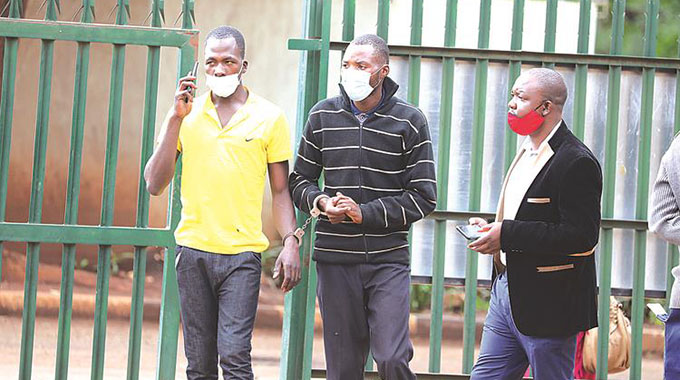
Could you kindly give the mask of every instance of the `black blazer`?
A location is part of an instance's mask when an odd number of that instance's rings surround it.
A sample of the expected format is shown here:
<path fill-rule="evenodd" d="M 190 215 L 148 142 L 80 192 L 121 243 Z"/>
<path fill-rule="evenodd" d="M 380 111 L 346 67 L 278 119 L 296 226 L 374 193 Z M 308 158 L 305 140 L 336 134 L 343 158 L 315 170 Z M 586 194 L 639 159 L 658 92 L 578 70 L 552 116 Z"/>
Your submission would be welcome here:
<path fill-rule="evenodd" d="M 514 220 L 503 220 L 501 232 L 501 248 L 506 254 L 507 271 L 510 301 L 514 321 L 519 331 L 528 336 L 568 336 L 597 326 L 597 314 L 596 273 L 593 253 L 599 237 L 602 178 L 601 167 L 591 151 L 569 131 L 563 121 L 548 142 L 550 148 L 538 155 L 543 164 L 526 192 Z M 505 189 L 504 184 L 499 203 L 498 220 L 502 220 L 502 214 Z M 511 171 L 522 152 L 521 150 L 511 166 Z"/>

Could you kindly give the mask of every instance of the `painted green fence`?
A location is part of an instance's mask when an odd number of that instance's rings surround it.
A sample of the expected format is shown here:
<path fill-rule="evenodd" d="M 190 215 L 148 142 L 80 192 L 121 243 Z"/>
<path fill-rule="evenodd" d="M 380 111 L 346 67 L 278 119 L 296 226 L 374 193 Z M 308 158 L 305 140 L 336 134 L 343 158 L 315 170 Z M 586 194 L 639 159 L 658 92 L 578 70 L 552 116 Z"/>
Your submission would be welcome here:
<path fill-rule="evenodd" d="M 175 179 L 168 209 L 168 229 L 148 228 L 149 198 L 142 175 L 144 167 L 153 150 L 161 47 L 178 48 L 179 73 L 190 71 L 195 58 L 198 32 L 192 29 L 194 0 L 184 0 L 182 6 L 182 29 L 162 28 L 164 0 L 150 0 L 150 27 L 128 25 L 130 0 L 117 0 L 115 10 L 115 25 L 95 24 L 95 0 L 82 0 L 79 23 L 58 21 L 59 0 L 46 0 L 44 20 L 21 19 L 22 0 L 9 0 L 9 18 L 0 18 L 0 36 L 5 38 L 0 115 L 0 248 L 3 241 L 28 242 L 27 252 L 19 379 L 31 379 L 35 323 L 38 263 L 41 243 L 63 243 L 61 297 L 58 325 L 57 359 L 55 373 L 55 379 L 67 379 L 68 370 L 70 334 L 76 245 L 99 245 L 91 373 L 91 379 L 103 379 L 111 255 L 112 245 L 134 245 L 134 269 L 127 370 L 127 379 L 139 379 L 139 370 L 146 258 L 146 246 L 166 247 L 163 276 L 157 379 L 174 379 L 176 362 L 179 325 L 178 297 L 174 265 L 174 240 L 172 232 L 179 219 L 179 180 Z M 41 51 L 33 173 L 28 223 L 5 223 L 9 164 L 18 45 L 22 39 L 40 39 Z M 41 224 L 54 50 L 55 41 L 69 41 L 77 44 L 66 206 L 64 224 Z M 111 44 L 112 56 L 103 190 L 100 226 L 78 225 L 78 209 L 88 71 L 91 43 Z M 126 46 L 131 45 L 148 47 L 140 168 L 140 177 L 137 200 L 137 216 L 135 227 L 113 227 L 114 192 L 119 143 Z"/>
<path fill-rule="evenodd" d="M 494 132 L 487 126 L 490 66 L 501 64 L 507 71 L 507 91 L 521 71 L 523 67 L 545 66 L 568 71 L 573 83 L 571 102 L 570 126 L 578 137 L 586 140 L 586 113 L 589 85 L 594 75 L 607 75 L 606 88 L 598 98 L 606 107 L 602 137 L 595 140 L 602 148 L 604 179 L 601 241 L 598 251 L 599 325 L 608 326 L 609 297 L 612 292 L 612 260 L 616 231 L 633 231 L 632 266 L 632 321 L 633 337 L 630 379 L 642 379 L 642 328 L 645 296 L 664 297 L 671 284 L 670 268 L 678 262 L 677 247 L 667 246 L 665 290 L 645 292 L 645 262 L 647 254 L 647 209 L 649 184 L 656 174 L 650 168 L 654 113 L 655 82 L 660 81 L 658 75 L 673 76 L 675 99 L 670 101 L 674 118 L 666 135 L 680 131 L 680 60 L 655 57 L 660 0 L 646 0 L 643 55 L 639 56 L 622 56 L 625 0 L 608 1 L 612 17 L 611 47 L 608 55 L 589 54 L 593 4 L 591 0 L 579 0 L 578 22 L 573 22 L 573 33 L 578 33 L 575 53 L 556 53 L 556 28 L 559 5 L 568 1 L 546 0 L 543 51 L 522 51 L 525 0 L 512 0 L 512 25 L 509 50 L 489 49 L 492 7 L 497 0 L 480 0 L 476 2 L 446 0 L 443 46 L 423 46 L 423 8 L 433 2 L 411 0 L 410 41 L 408 45 L 389 43 L 393 59 L 402 59 L 405 68 L 399 84 L 406 87 L 405 96 L 411 103 L 419 104 L 422 96 L 421 66 L 426 59 L 439 62 L 441 81 L 431 84 L 440 104 L 438 122 L 429 126 L 438 133 L 437 155 L 439 200 L 437 210 L 428 219 L 433 220 L 432 271 L 426 282 L 432 284 L 432 299 L 428 374 L 420 374 L 419 378 L 467 378 L 474 363 L 476 302 L 478 283 L 478 254 L 469 254 L 465 264 L 464 280 L 457 281 L 445 277 L 445 261 L 447 246 L 447 221 L 465 221 L 473 215 L 494 216 L 489 212 L 481 212 L 484 173 L 485 133 Z M 289 49 L 302 51 L 299 75 L 297 134 L 298 139 L 308 111 L 319 100 L 327 96 L 328 84 L 338 80 L 329 74 L 329 68 L 340 64 L 331 60 L 331 53 L 341 52 L 354 36 L 358 5 L 355 0 L 342 0 L 342 26 L 341 41 L 331 41 L 334 2 L 330 0 L 303 0 L 303 38 L 289 40 Z M 306 266 L 302 283 L 286 297 L 280 378 L 293 380 L 324 377 L 323 369 L 312 369 L 313 333 L 316 275 L 314 262 L 310 260 L 313 235 L 306 233 L 302 253 Z M 467 208 L 451 209 L 449 186 L 453 185 L 449 175 L 452 169 L 450 157 L 457 147 L 451 142 L 455 68 L 459 64 L 474 65 L 474 84 L 472 88 L 472 116 L 465 128 L 470 130 L 469 179 Z M 441 371 L 443 297 L 444 283 L 465 284 L 465 295 L 462 375 L 438 375 Z M 616 218 L 617 191 L 618 147 L 622 142 L 622 136 L 632 138 L 635 144 L 635 166 L 629 170 L 637 172 L 631 200 L 634 216 L 627 218 Z M 635 131 L 620 130 L 622 73 L 641 76 L 638 111 L 640 118 L 633 121 Z M 456 48 L 456 26 L 462 5 L 479 4 L 477 48 Z M 370 2 L 377 7 L 375 32 L 389 42 L 391 0 Z M 512 133 L 504 135 L 500 175 L 507 169 L 516 152 L 518 140 Z M 608 345 L 607 334 L 599 334 L 598 363 L 606 363 Z M 599 364 L 597 379 L 607 379 L 606 368 Z M 400 27 L 407 28 L 408 20 L 399 20 Z M 671 140 L 659 143 L 665 149 Z M 506 105 L 500 104 L 501 113 L 506 112 Z"/>
<path fill-rule="evenodd" d="M 61 296 L 55 377 L 63 380 L 67 376 L 76 245 L 80 244 L 99 245 L 96 308 L 92 360 L 92 379 L 102 379 L 103 370 L 111 245 L 135 245 L 133 302 L 127 364 L 129 380 L 138 378 L 145 269 L 144 247 L 167 246 L 164 269 L 157 379 L 174 379 L 179 321 L 172 232 L 179 218 L 178 181 L 174 182 L 166 229 L 148 228 L 149 198 L 140 179 L 136 227 L 111 226 L 119 138 L 123 73 L 126 45 L 148 46 L 148 59 L 140 169 L 145 165 L 153 146 L 160 48 L 167 47 L 179 49 L 179 73 L 188 71 L 195 57 L 197 32 L 191 29 L 194 0 L 183 0 L 181 29 L 161 28 L 164 0 L 151 0 L 151 27 L 127 26 L 128 0 L 117 0 L 115 25 L 94 24 L 94 0 L 83 0 L 79 23 L 57 21 L 59 0 L 46 0 L 44 21 L 22 19 L 20 0 L 9 0 L 9 18 L 0 18 L 0 34 L 5 40 L 0 111 L 0 241 L 28 242 L 20 370 L 20 379 L 31 379 L 35 322 L 38 261 L 41 243 L 63 243 Z M 423 47 L 424 0 L 411 0 L 410 44 L 390 46 L 393 57 L 407 60 L 406 99 L 415 104 L 421 103 L 423 61 L 436 59 L 441 65 L 441 80 L 437 88 L 440 104 L 438 121 L 431 126 L 438 134 L 438 155 L 439 201 L 437 211 L 428 218 L 433 222 L 432 272 L 425 280 L 433 284 L 429 364 L 425 379 L 464 379 L 474 363 L 475 309 L 478 285 L 487 285 L 479 277 L 478 260 L 466 260 L 464 280 L 456 282 L 445 276 L 448 225 L 475 215 L 492 215 L 483 211 L 484 143 L 488 128 L 489 74 L 497 62 L 507 66 L 507 85 L 511 85 L 524 66 L 540 65 L 573 71 L 572 129 L 579 138 L 586 138 L 586 109 L 591 75 L 598 70 L 607 74 L 605 124 L 603 141 L 604 183 L 602 232 L 598 258 L 600 294 L 600 325 L 607 325 L 608 298 L 612 291 L 612 259 L 617 231 L 633 231 L 633 357 L 630 379 L 640 379 L 647 243 L 646 223 L 649 180 L 655 174 L 650 170 L 655 88 L 659 74 L 674 75 L 675 86 L 673 131 L 680 131 L 680 60 L 657 58 L 655 53 L 659 0 L 647 0 L 644 52 L 642 56 L 622 56 L 625 0 L 611 0 L 612 24 L 611 46 L 609 55 L 589 55 L 592 0 L 580 0 L 577 53 L 556 53 L 556 24 L 559 0 L 545 0 L 545 34 L 542 52 L 522 50 L 525 0 L 513 0 L 512 27 L 509 50 L 490 50 L 491 10 L 495 0 L 479 0 L 479 23 L 476 48 L 456 48 L 459 0 L 446 0 L 443 45 Z M 38 39 L 42 43 L 29 223 L 5 223 L 18 44 L 21 39 Z M 111 83 L 104 183 L 100 226 L 77 225 L 77 217 L 90 43 L 103 43 L 112 45 Z M 70 41 L 77 44 L 69 170 L 64 224 L 41 224 L 54 41 Z M 290 39 L 289 48 L 304 51 L 301 59 L 297 130 L 298 138 L 307 113 L 316 101 L 327 96 L 332 53 L 342 50 L 354 36 L 357 11 L 355 0 L 342 1 L 343 24 L 341 41 L 331 41 L 332 0 L 303 0 L 303 39 Z M 310 257 L 313 234 L 305 234 L 302 254 L 306 268 L 302 283 L 286 297 L 280 378 L 295 380 L 323 376 L 323 370 L 312 369 L 313 332 L 316 272 Z M 625 131 L 620 128 L 622 77 L 631 72 L 641 75 L 636 164 L 637 177 L 632 218 L 616 218 L 617 144 Z M 451 154 L 459 147 L 451 145 L 453 123 L 454 75 L 460 62 L 474 65 L 474 86 L 472 90 L 471 147 L 467 207 L 452 210 L 450 194 Z M 444 284 L 465 284 L 463 375 L 440 374 Z M 376 0 L 376 33 L 389 40 L 391 0 Z M 505 135 L 502 167 L 507 170 L 518 143 L 512 134 Z M 677 248 L 668 246 L 667 269 L 679 262 Z M 600 334 L 598 358 L 607 357 L 607 335 Z M 598 380 L 608 377 L 598 366 Z"/>

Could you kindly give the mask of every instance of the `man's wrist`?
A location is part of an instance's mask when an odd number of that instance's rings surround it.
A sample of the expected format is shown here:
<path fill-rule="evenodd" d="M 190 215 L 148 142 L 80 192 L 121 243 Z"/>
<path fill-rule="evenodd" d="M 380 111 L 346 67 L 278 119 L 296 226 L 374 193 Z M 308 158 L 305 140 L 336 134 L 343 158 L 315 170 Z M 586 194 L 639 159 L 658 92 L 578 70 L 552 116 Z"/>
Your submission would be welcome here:
<path fill-rule="evenodd" d="M 173 123 L 177 123 L 177 125 L 181 124 L 185 116 L 181 116 L 174 112 L 173 113 L 170 118 L 170 122 Z"/>
<path fill-rule="evenodd" d="M 310 215 L 315 218 L 319 217 L 319 215 L 325 215 L 326 204 L 329 197 L 325 194 L 321 194 L 314 198 L 314 199 L 312 203 L 312 207 L 310 210 Z"/>
<path fill-rule="evenodd" d="M 295 248 L 299 247 L 300 243 L 298 236 L 293 232 L 288 232 L 282 239 L 282 244 L 285 248 L 287 246 Z"/>
<path fill-rule="evenodd" d="M 324 195 L 318 197 L 315 205 L 321 212 L 325 212 L 327 203 L 330 198 L 328 196 Z"/>
<path fill-rule="evenodd" d="M 286 239 L 283 243 L 283 245 L 284 247 L 297 248 L 299 247 L 299 244 L 297 240 L 294 236 L 290 236 L 292 237 Z"/>

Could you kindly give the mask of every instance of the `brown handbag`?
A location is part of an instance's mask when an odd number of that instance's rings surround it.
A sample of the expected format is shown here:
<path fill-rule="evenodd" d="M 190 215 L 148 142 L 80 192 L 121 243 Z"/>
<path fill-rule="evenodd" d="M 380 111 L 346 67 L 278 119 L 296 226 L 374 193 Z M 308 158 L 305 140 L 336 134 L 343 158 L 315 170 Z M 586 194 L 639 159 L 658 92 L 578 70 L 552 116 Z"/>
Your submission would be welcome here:
<path fill-rule="evenodd" d="M 610 301 L 609 326 L 608 363 L 608 373 L 616 373 L 624 371 L 630 367 L 631 330 L 630 321 L 624 314 L 621 308 L 621 304 L 617 301 L 615 297 L 611 296 Z M 598 328 L 596 327 L 589 330 L 585 333 L 583 344 L 583 366 L 585 370 L 592 373 L 596 373 L 597 362 Z"/>

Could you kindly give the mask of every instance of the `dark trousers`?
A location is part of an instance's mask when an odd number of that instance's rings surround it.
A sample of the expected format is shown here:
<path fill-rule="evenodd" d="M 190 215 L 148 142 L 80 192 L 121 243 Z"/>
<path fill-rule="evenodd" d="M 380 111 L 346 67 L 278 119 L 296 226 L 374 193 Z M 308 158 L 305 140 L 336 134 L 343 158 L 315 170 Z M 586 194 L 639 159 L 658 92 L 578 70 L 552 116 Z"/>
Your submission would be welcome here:
<path fill-rule="evenodd" d="M 664 374 L 666 380 L 680 379 L 680 308 L 671 308 L 669 314 L 668 318 L 665 323 L 665 341 Z"/>
<path fill-rule="evenodd" d="M 415 374 L 409 369 L 409 362 L 413 356 L 413 349 L 409 336 L 409 301 L 410 269 L 408 265 L 389 263 L 344 265 L 317 263 L 318 283 L 317 291 L 323 323 L 325 353 L 328 380 L 360 380 L 364 378 L 364 366 L 370 349 L 377 364 L 380 377 L 387 380 L 416 380 Z"/>
<path fill-rule="evenodd" d="M 261 271 L 261 258 L 259 253 L 245 252 L 234 255 L 216 254 L 178 246 L 176 264 L 185 352 L 187 359 L 187 378 L 191 380 L 218 379 L 218 356 L 224 379 L 253 379 L 250 354 L 251 350 L 251 340 L 258 300 Z"/>

